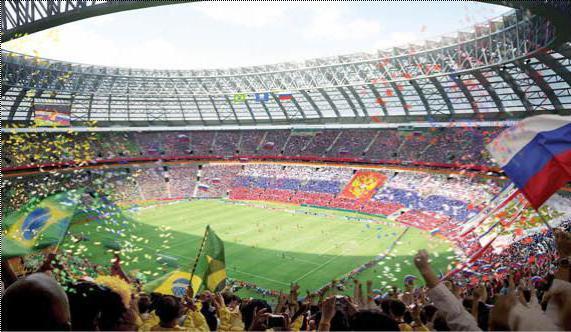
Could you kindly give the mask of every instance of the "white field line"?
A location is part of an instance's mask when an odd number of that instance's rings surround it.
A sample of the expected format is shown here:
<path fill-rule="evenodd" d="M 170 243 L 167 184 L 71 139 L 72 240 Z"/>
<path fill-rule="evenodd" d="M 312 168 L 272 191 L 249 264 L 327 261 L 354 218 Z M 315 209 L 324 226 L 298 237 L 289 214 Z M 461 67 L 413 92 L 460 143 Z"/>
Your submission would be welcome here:
<path fill-rule="evenodd" d="M 341 247 L 349 242 L 353 240 L 357 240 L 359 239 L 350 238 L 346 240 L 348 241 L 343 242 L 341 245 L 337 244 L 327 249 L 326 250 L 319 253 L 318 256 L 322 256 L 333 249 Z"/>
<path fill-rule="evenodd" d="M 231 271 L 237 272 L 242 274 L 257 278 L 262 279 L 280 284 L 286 286 L 290 286 L 290 284 L 280 281 L 269 278 L 264 277 L 239 270 L 231 269 Z"/>
<path fill-rule="evenodd" d="M 321 264 L 309 261 L 291 256 L 286 255 L 286 259 L 290 258 L 295 261 L 297 261 L 308 264 L 316 266 L 320 265 Z M 281 255 L 277 254 L 276 256 L 278 257 L 282 257 Z"/>
<path fill-rule="evenodd" d="M 321 252 L 318 256 L 322 256 L 325 255 L 325 254 L 333 249 L 338 248 L 338 245 L 335 245 L 326 250 Z"/>
<path fill-rule="evenodd" d="M 286 255 L 286 258 L 290 258 L 295 261 L 297 261 L 316 266 L 321 265 L 318 263 L 306 260 L 292 256 Z M 187 242 L 183 241 L 179 241 L 181 242 L 171 245 L 170 246 L 168 242 L 167 245 L 169 245 L 170 249 L 177 248 L 187 244 Z M 138 244 L 138 247 L 142 247 L 151 250 L 151 251 L 162 250 L 160 247 L 156 248 L 149 246 L 141 244 Z M 172 255 L 170 256 L 177 257 L 183 259 L 184 259 L 184 257 L 177 255 Z M 280 257 L 282 256 L 278 254 L 275 256 Z"/>
<path fill-rule="evenodd" d="M 401 240 L 411 227 L 407 227 L 387 248 L 385 252 L 378 255 L 370 261 L 363 264 L 362 266 L 374 261 L 380 262 L 386 259 L 387 256 L 393 251 L 396 246 L 397 242 Z M 360 274 L 369 269 L 366 269 L 354 276 L 356 276 Z M 319 289 L 322 289 L 329 284 L 326 284 Z"/>
<path fill-rule="evenodd" d="M 312 274 L 323 267 L 324 266 L 328 264 L 334 260 L 338 258 L 346 252 L 348 250 L 344 250 L 344 251 L 337 255 L 333 257 L 327 261 L 319 265 L 315 268 L 306 273 L 297 279 L 293 281 L 293 283 L 297 283 L 299 281 Z"/>

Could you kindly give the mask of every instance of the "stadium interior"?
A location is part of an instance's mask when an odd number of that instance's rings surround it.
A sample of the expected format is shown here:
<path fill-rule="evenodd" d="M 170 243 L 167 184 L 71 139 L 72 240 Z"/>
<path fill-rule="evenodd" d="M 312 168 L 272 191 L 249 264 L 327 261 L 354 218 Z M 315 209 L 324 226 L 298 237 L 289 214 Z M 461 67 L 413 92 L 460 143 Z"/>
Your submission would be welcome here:
<path fill-rule="evenodd" d="M 152 70 L 75 63 L 2 49 L 2 322 L 7 330 L 83 330 L 194 331 L 289 330 L 293 331 L 378 330 L 423 331 L 472 330 L 571 330 L 571 184 L 568 180 L 542 207 L 534 207 L 502 163 L 489 151 L 511 138 L 505 133 L 523 126 L 535 116 L 571 120 L 571 3 L 567 1 L 478 1 L 511 8 L 506 14 L 439 40 L 385 50 L 230 69 Z M 193 6 L 195 1 L 2 1 L 2 42 L 92 17 L 159 6 Z M 569 155 L 571 140 L 568 130 L 558 146 Z M 559 159 L 568 179 L 571 165 Z"/>

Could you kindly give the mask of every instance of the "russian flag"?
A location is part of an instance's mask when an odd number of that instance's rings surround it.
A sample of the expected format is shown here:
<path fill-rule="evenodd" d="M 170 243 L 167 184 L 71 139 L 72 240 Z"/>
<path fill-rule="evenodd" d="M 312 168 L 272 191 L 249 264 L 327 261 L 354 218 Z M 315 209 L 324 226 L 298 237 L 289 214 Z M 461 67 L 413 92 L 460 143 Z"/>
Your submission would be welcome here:
<path fill-rule="evenodd" d="M 525 119 L 513 127 L 505 131 L 499 136 L 487 147 L 492 156 L 502 168 L 506 174 L 516 185 L 536 210 L 556 192 L 571 180 L 571 116 L 542 115 Z"/>
<path fill-rule="evenodd" d="M 293 94 L 289 93 L 285 94 L 279 94 L 278 97 L 280 101 L 288 101 L 293 99 Z"/>

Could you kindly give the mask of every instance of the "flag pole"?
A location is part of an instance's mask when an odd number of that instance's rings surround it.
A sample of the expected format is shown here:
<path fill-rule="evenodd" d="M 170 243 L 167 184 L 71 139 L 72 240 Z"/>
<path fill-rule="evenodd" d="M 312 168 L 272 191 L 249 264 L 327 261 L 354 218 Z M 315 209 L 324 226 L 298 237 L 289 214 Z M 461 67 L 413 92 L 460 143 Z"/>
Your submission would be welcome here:
<path fill-rule="evenodd" d="M 200 257 L 204 248 L 208 233 L 210 227 L 211 226 L 207 225 L 199 250 L 195 259 L 195 261 L 191 270 L 191 274 L 189 282 L 189 288 L 192 288 L 192 282 L 198 263 Z"/>
<path fill-rule="evenodd" d="M 540 207 L 538 207 L 536 208 L 535 206 L 533 207 L 536 212 L 536 213 L 540 218 L 544 224 L 549 230 L 553 232 L 553 228 L 551 226 L 548 222 L 544 215 L 540 212 Z M 533 205 L 531 200 L 528 197 L 523 191 L 519 190 L 519 191 L 525 198 L 529 203 L 531 205 Z"/>
<path fill-rule="evenodd" d="M 537 214 L 550 231 L 553 232 L 553 229 L 545 217 L 540 211 L 540 208 L 539 208 L 535 210 Z"/>
<path fill-rule="evenodd" d="M 56 254 L 57 256 L 57 253 L 61 244 L 63 241 L 67 236 L 69 232 L 69 225 L 68 228 L 65 233 L 61 240 L 60 241 L 59 240 L 57 244 L 53 250 L 53 254 Z"/>

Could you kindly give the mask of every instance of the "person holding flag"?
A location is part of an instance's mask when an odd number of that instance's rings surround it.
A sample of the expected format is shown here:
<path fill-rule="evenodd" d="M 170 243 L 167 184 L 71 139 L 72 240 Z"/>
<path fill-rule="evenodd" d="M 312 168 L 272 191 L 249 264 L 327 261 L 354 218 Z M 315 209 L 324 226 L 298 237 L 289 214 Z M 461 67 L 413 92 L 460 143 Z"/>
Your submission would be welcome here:
<path fill-rule="evenodd" d="M 173 295 L 181 298 L 185 296 L 189 287 L 194 291 L 199 291 L 203 289 L 215 292 L 224 288 L 227 276 L 225 266 L 224 243 L 208 225 L 207 227 L 194 263 L 189 272 L 178 270 L 171 273 L 165 277 L 155 281 L 148 285 L 146 289 L 166 295 Z"/>
<path fill-rule="evenodd" d="M 69 228 L 77 207 L 78 203 L 83 191 L 68 191 L 51 196 L 39 202 L 37 205 L 25 207 L 14 213 L 7 216 L 3 223 L 5 230 L 2 236 L 2 258 L 7 259 L 25 256 L 49 247 L 58 247 L 67 234 Z"/>
<path fill-rule="evenodd" d="M 173 272 L 163 278 L 156 280 L 145 287 L 146 290 L 152 292 L 185 300 L 188 310 L 185 321 L 185 327 L 194 330 L 208 329 L 208 319 L 205 314 L 204 310 L 210 306 L 211 295 L 209 291 L 216 292 L 224 288 L 227 277 L 225 265 L 224 243 L 209 226 L 207 226 L 199 249 L 193 265 L 190 272 L 179 270 Z M 194 302 L 194 294 L 202 289 L 207 290 L 205 302 L 199 303 Z"/>
<path fill-rule="evenodd" d="M 197 256 L 197 259 L 193 268 L 192 275 L 194 275 L 197 271 L 201 271 L 203 283 L 203 287 L 208 290 L 214 292 L 219 291 L 225 287 L 227 276 L 225 266 L 225 262 L 224 243 L 209 226 L 207 226 L 203 240 L 203 245 Z"/>

